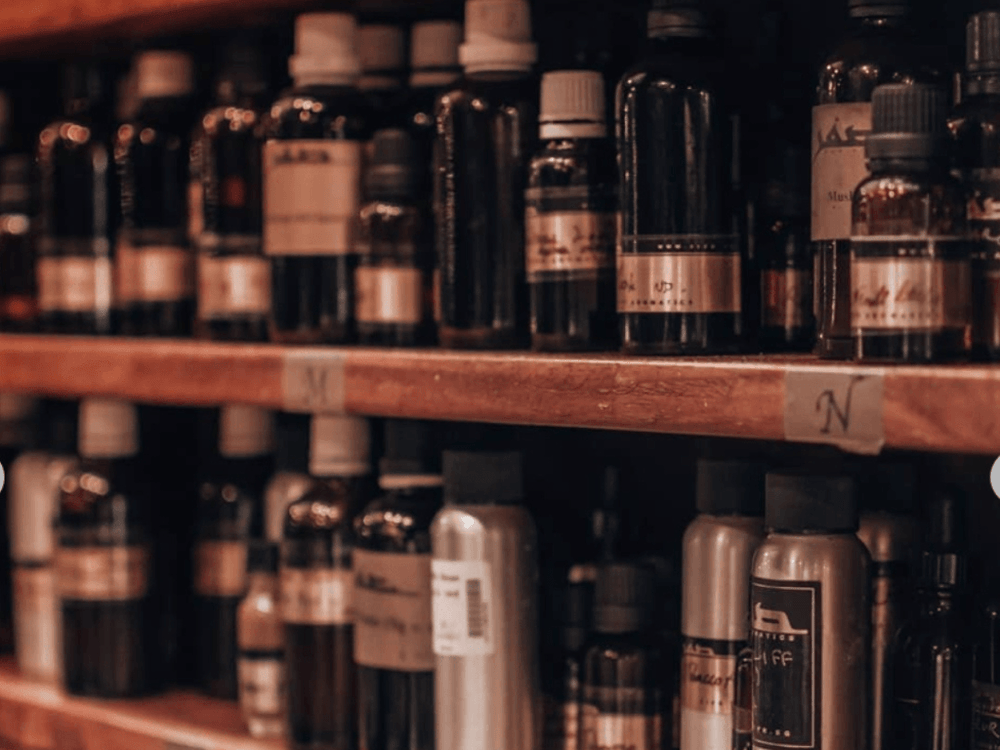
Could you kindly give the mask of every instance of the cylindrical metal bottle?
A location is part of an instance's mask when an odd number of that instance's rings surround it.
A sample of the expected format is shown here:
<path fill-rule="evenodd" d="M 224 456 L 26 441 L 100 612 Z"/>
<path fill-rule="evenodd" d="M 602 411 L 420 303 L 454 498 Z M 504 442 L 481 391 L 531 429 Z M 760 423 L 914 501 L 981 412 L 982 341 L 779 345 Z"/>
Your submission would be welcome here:
<path fill-rule="evenodd" d="M 752 683 L 753 749 L 818 748 L 825 750 L 857 750 L 868 745 L 870 601 L 868 552 L 857 537 L 858 517 L 854 483 L 850 478 L 783 474 L 768 475 L 765 524 L 769 533 L 755 555 L 751 583 L 751 638 L 754 662 Z"/>
<path fill-rule="evenodd" d="M 528 511 L 514 504 L 522 499 L 520 458 L 519 454 L 445 452 L 443 467 L 446 506 L 432 522 L 432 607 L 434 651 L 436 655 L 435 688 L 435 733 L 437 750 L 534 750 L 540 746 L 540 693 L 538 672 L 536 528 Z"/>

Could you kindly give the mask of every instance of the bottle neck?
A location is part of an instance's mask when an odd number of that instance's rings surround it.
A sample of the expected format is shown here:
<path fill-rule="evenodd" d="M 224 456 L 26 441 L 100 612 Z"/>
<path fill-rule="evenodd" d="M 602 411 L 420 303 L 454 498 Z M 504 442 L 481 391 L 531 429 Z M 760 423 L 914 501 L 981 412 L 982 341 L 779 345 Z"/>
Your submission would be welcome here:
<path fill-rule="evenodd" d="M 412 71 L 409 83 L 411 89 L 436 89 L 451 85 L 461 77 L 461 69 L 453 68 L 430 68 L 428 69 L 416 69 Z"/>

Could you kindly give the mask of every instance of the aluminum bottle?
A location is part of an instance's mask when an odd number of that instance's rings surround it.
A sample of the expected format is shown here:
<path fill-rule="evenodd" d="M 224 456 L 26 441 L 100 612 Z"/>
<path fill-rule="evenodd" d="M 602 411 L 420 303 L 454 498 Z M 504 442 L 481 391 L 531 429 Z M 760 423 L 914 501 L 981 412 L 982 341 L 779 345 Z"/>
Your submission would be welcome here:
<path fill-rule="evenodd" d="M 540 691 L 538 671 L 537 616 L 538 581 L 535 524 L 526 509 L 515 504 L 522 499 L 520 454 L 513 453 L 444 452 L 443 465 L 445 506 L 436 516 L 431 526 L 433 647 L 436 657 L 435 686 L 435 730 L 437 750 L 534 750 L 540 746 Z"/>
<path fill-rule="evenodd" d="M 697 507 L 699 514 L 685 532 L 682 547 L 682 583 L 681 628 L 682 638 L 680 704 L 680 750 L 728 750 L 732 742 L 734 689 L 737 653 L 746 645 L 748 634 L 749 580 L 753 553 L 763 539 L 764 466 L 752 462 L 701 460 L 697 468 Z"/>
<path fill-rule="evenodd" d="M 855 750 L 868 747 L 870 602 L 869 555 L 857 536 L 858 514 L 854 483 L 849 477 L 771 474 L 767 475 L 765 523 L 769 535 L 755 553 L 751 583 L 751 640 L 753 651 L 752 705 L 754 749 L 821 748 L 825 750 Z"/>

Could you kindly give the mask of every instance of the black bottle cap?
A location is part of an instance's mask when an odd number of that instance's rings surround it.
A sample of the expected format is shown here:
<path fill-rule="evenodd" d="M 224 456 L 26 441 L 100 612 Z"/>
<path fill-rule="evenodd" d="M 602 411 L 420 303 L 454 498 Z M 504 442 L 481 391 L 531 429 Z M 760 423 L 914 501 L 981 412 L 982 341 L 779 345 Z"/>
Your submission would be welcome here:
<path fill-rule="evenodd" d="M 972 15 L 969 20 L 966 27 L 966 69 L 968 73 L 1000 72 L 1000 11 L 993 10 L 980 12 Z"/>
<path fill-rule="evenodd" d="M 216 89 L 224 99 L 242 93 L 252 95 L 262 93 L 267 90 L 267 81 L 259 36 L 244 32 L 229 39 L 222 48 L 216 78 Z"/>
<path fill-rule="evenodd" d="M 855 484 L 851 477 L 785 473 L 770 473 L 766 479 L 766 496 L 765 527 L 776 531 L 796 533 L 807 532 L 837 532 L 852 533 L 857 530 L 859 520 Z"/>
<path fill-rule="evenodd" d="M 651 629 L 654 624 L 657 578 L 654 570 L 644 564 L 623 562 L 612 562 L 599 565 L 596 582 L 593 629 L 602 633 L 633 633 Z"/>
<path fill-rule="evenodd" d="M 647 36 L 652 37 L 705 37 L 710 35 L 711 26 L 709 17 L 700 5 L 689 0 L 654 0 L 647 17 Z"/>
<path fill-rule="evenodd" d="M 468 452 L 444 451 L 443 459 L 444 498 L 446 502 L 457 504 L 498 504 L 519 502 L 523 498 L 521 454 L 517 452 Z"/>
<path fill-rule="evenodd" d="M 764 485 L 766 469 L 763 464 L 747 461 L 734 461 L 699 459 L 697 466 L 696 508 L 699 512 L 717 515 L 729 515 L 762 516 L 764 511 Z"/>
<path fill-rule="evenodd" d="M 366 189 L 370 197 L 409 197 L 415 184 L 414 154 L 412 140 L 406 131 L 392 128 L 380 130 L 375 133 L 373 140 L 373 156 L 366 175 Z"/>
<path fill-rule="evenodd" d="M 921 84 L 884 84 L 875 89 L 872 100 L 872 130 L 865 141 L 865 154 L 868 159 L 892 158 L 909 159 L 928 159 L 939 153 L 944 144 L 947 99 L 944 91 L 936 86 Z"/>
<path fill-rule="evenodd" d="M 92 106 L 107 103 L 110 98 L 111 83 L 109 72 L 100 61 L 80 61 L 66 64 L 62 70 L 62 89 L 63 99 L 67 106 L 72 102 L 83 100 Z"/>
<path fill-rule="evenodd" d="M 389 419 L 384 422 L 384 454 L 379 463 L 380 475 L 439 475 L 441 471 L 441 455 L 436 434 L 430 423 L 414 420 Z"/>
<path fill-rule="evenodd" d="M 855 18 L 888 17 L 896 17 L 906 15 L 911 11 L 911 0 L 849 0 L 848 7 L 850 17 Z"/>
<path fill-rule="evenodd" d="M 279 557 L 278 544 L 259 539 L 254 539 L 249 542 L 247 572 L 277 573 Z"/>

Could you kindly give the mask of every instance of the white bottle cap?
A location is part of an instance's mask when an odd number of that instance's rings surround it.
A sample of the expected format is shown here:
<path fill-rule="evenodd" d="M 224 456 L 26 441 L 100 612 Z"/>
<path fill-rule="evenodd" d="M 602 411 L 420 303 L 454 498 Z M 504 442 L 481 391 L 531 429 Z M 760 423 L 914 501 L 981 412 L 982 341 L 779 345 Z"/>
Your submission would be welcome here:
<path fill-rule="evenodd" d="M 191 94 L 194 90 L 194 61 L 189 54 L 178 51 L 155 50 L 143 52 L 137 55 L 134 65 L 135 73 L 135 92 L 138 99 L 143 100 L 158 98 L 181 97 Z"/>
<path fill-rule="evenodd" d="M 274 413 L 269 410 L 255 406 L 241 405 L 225 405 L 220 409 L 219 428 L 219 452 L 225 458 L 241 458 L 265 455 L 273 451 L 274 447 L 275 425 Z"/>
<path fill-rule="evenodd" d="M 139 449 L 139 430 L 137 408 L 133 403 L 115 399 L 89 398 L 81 401 L 79 412 L 79 437 L 78 442 L 80 455 L 87 458 L 121 458 L 135 455 Z"/>
<path fill-rule="evenodd" d="M 446 20 L 415 22 L 411 28 L 410 55 L 411 78 L 409 83 L 413 87 L 425 87 L 446 85 L 456 79 L 459 67 L 458 48 L 462 40 L 462 24 L 456 21 Z"/>
<path fill-rule="evenodd" d="M 16 562 L 46 562 L 52 558 L 55 546 L 54 524 L 58 509 L 58 489 L 60 480 L 75 464 L 76 459 L 65 456 L 53 456 L 41 451 L 30 451 L 20 455 L 10 468 L 9 487 L 9 524 L 11 532 L 11 557 Z"/>
<path fill-rule="evenodd" d="M 529 72 L 537 58 L 537 48 L 532 39 L 531 14 L 527 0 L 465 0 L 465 41 L 459 49 L 459 58 L 467 73 L 512 71 Z"/>
<path fill-rule="evenodd" d="M 402 83 L 397 74 L 406 67 L 405 36 L 403 29 L 397 26 L 380 24 L 370 24 L 359 27 L 359 53 L 363 75 L 358 85 L 362 90 L 392 88 L 399 87 Z"/>
<path fill-rule="evenodd" d="M 361 73 L 361 62 L 358 49 L 357 25 L 353 16 L 346 13 L 309 13 L 297 16 L 295 31 L 295 53 L 289 60 L 289 72 L 296 85 L 326 84 L 349 85 L 354 84 Z"/>
<path fill-rule="evenodd" d="M 17 422 L 26 420 L 31 418 L 35 411 L 38 403 L 36 398 L 22 394 L 10 393 L 0 393 L 0 422 Z"/>
<path fill-rule="evenodd" d="M 370 472 L 370 431 L 368 419 L 345 415 L 316 415 L 311 419 L 310 474 L 316 477 L 341 477 L 364 476 Z"/>
<path fill-rule="evenodd" d="M 605 87 L 603 76 L 597 71 L 556 71 L 543 74 L 541 82 L 540 110 L 539 117 L 541 138 L 600 138 L 606 136 Z"/>

